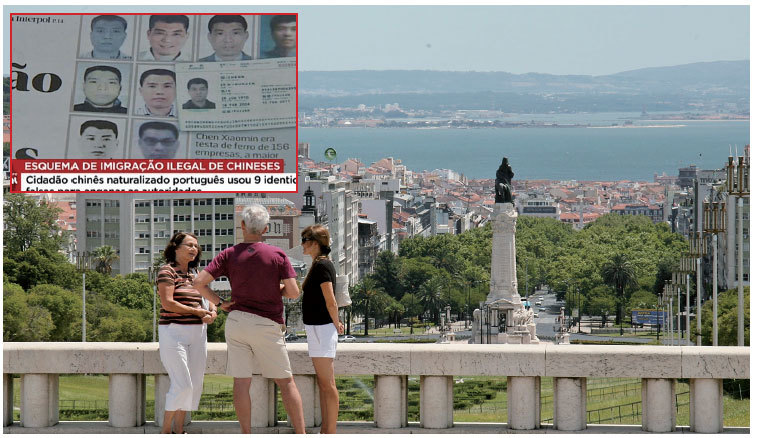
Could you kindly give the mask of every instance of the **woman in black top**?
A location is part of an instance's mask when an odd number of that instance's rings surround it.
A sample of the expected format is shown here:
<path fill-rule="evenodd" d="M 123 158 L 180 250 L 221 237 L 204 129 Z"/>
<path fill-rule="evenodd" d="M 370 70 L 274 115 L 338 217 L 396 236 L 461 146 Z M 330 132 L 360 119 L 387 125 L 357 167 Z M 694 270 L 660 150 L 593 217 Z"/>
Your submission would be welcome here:
<path fill-rule="evenodd" d="M 331 250 L 328 230 L 320 225 L 312 225 L 305 228 L 301 233 L 303 253 L 312 257 L 313 263 L 303 283 L 302 313 L 308 340 L 308 351 L 314 366 L 319 387 L 322 418 L 321 433 L 335 433 L 339 406 L 339 397 L 335 382 L 333 363 L 339 334 L 344 334 L 344 325 L 339 321 L 338 309 L 334 293 L 334 286 L 336 279 L 335 268 L 327 256 Z"/>

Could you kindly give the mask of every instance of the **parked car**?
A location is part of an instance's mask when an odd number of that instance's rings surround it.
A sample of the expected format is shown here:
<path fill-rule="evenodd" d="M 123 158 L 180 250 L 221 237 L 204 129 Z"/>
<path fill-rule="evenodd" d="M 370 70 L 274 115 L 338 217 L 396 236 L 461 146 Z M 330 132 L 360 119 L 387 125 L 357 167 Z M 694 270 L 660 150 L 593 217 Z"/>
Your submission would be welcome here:
<path fill-rule="evenodd" d="M 285 340 L 288 341 L 295 341 L 299 339 L 298 335 L 295 333 L 290 333 L 285 336 Z"/>
<path fill-rule="evenodd" d="M 542 311 L 546 311 L 546 308 L 545 307 L 541 307 L 537 310 Z"/>
<path fill-rule="evenodd" d="M 338 338 L 338 341 L 341 342 L 353 342 L 355 341 L 355 337 L 351 335 L 345 335 L 343 336 Z"/>

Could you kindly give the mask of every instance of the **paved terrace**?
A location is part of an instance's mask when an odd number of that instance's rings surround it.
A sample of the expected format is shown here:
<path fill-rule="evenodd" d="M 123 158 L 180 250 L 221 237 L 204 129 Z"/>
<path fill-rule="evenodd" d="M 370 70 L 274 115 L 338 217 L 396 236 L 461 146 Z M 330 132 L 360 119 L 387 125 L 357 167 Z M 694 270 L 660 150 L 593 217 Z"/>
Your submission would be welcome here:
<path fill-rule="evenodd" d="M 591 433 L 689 432 L 717 433 L 722 432 L 749 433 L 749 428 L 724 428 L 722 379 L 749 378 L 749 347 L 694 347 L 561 345 L 359 344 L 340 344 L 335 366 L 337 375 L 373 375 L 375 380 L 374 422 L 339 422 L 338 433 L 543 433 L 561 431 Z M 4 433 L 157 433 L 162 419 L 169 380 L 160 361 L 157 343 L 3 343 Z M 586 425 L 586 377 L 621 377 L 642 379 L 642 424 L 633 426 Z M 508 412 L 502 423 L 453 423 L 453 376 L 507 376 Z M 58 422 L 58 374 L 109 373 L 109 422 Z M 306 426 L 313 428 L 321 424 L 318 391 L 306 344 L 287 344 L 297 385 L 302 395 Z M 251 389 L 253 433 L 292 433 L 292 428 L 275 420 L 276 392 L 272 381 L 256 375 Z M 690 384 L 690 427 L 676 427 L 675 381 L 680 378 L 688 379 Z M 554 424 L 542 424 L 540 420 L 540 378 L 544 376 L 554 377 Z M 407 375 L 420 375 L 420 423 L 407 423 Z M 238 423 L 230 421 L 194 421 L 185 429 L 190 433 L 238 433 Z M 207 373 L 224 374 L 226 365 L 226 344 L 213 342 L 208 349 Z M 155 375 L 155 421 L 145 422 L 145 375 Z M 21 423 L 13 423 L 13 380 L 10 373 L 21 374 Z"/>

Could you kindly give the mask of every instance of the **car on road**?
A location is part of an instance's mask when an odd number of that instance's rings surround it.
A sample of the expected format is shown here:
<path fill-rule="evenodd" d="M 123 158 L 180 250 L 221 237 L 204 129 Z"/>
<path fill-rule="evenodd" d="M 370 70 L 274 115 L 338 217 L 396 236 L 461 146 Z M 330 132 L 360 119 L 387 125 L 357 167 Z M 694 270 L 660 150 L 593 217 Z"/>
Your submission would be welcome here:
<path fill-rule="evenodd" d="M 537 310 L 542 311 L 546 311 L 546 308 L 545 307 L 541 307 Z"/>
<path fill-rule="evenodd" d="M 345 335 L 343 336 L 338 338 L 338 341 L 341 342 L 355 342 L 356 338 L 354 336 L 350 335 Z"/>

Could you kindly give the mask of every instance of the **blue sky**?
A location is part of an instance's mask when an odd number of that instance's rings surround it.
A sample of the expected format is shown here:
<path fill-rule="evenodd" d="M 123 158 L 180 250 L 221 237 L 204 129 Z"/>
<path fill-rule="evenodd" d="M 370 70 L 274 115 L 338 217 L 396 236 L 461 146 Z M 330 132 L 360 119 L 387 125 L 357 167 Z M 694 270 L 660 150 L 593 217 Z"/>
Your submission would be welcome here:
<path fill-rule="evenodd" d="M 486 71 L 527 72 L 600 75 L 635 69 L 708 61 L 749 59 L 749 8 L 745 6 L 389 6 L 237 6 L 225 7 L 193 6 L 170 6 L 149 9 L 156 12 L 300 12 L 299 43 L 300 70 L 348 70 L 371 69 Z M 145 6 L 118 7 L 86 6 L 65 7 L 21 6 L 4 6 L 5 75 L 8 71 L 8 21 L 10 12 L 146 12 Z"/>

